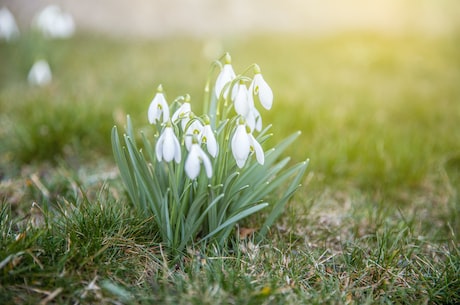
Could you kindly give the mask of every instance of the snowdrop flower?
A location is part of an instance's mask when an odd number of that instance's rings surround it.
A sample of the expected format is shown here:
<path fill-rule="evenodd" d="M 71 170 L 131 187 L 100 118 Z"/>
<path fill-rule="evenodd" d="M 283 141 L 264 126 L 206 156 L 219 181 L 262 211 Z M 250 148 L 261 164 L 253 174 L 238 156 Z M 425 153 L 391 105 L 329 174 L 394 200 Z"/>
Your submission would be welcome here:
<path fill-rule="evenodd" d="M 273 100 L 273 93 L 271 89 L 264 79 L 258 66 L 259 65 L 255 65 L 254 69 L 255 73 L 253 80 L 249 88 L 249 98 L 253 100 L 253 97 L 257 97 L 262 105 L 265 109 L 270 110 L 272 106 Z"/>
<path fill-rule="evenodd" d="M 46 60 L 39 60 L 34 63 L 29 72 L 28 77 L 28 81 L 30 85 L 44 86 L 50 83 L 52 79 L 52 75 L 50 67 Z"/>
<path fill-rule="evenodd" d="M 200 139 L 201 143 L 205 143 L 208 152 L 214 159 L 217 155 L 218 151 L 218 145 L 213 131 L 209 123 L 207 123 L 203 128 L 200 135 Z"/>
<path fill-rule="evenodd" d="M 189 102 L 185 102 L 175 111 L 171 119 L 172 122 L 175 122 L 180 119 L 181 123 L 182 130 L 184 130 L 186 126 L 190 119 L 191 110 L 191 106 Z"/>
<path fill-rule="evenodd" d="M 33 23 L 36 28 L 42 32 L 45 37 L 50 38 L 69 38 L 74 34 L 75 30 L 75 24 L 73 18 L 70 14 L 64 12 L 56 5 L 49 5 L 39 12 L 35 18 Z"/>
<path fill-rule="evenodd" d="M 231 58 L 228 52 L 225 56 L 225 63 L 216 80 L 215 89 L 216 96 L 219 98 L 221 96 L 223 88 L 236 77 L 235 73 L 231 64 Z M 223 94 L 224 97 L 226 97 L 228 93 L 228 86 Z"/>
<path fill-rule="evenodd" d="M 257 161 L 262 165 L 264 164 L 264 153 L 261 146 L 254 137 L 251 132 L 247 131 L 245 124 L 240 122 L 235 132 L 231 142 L 232 152 L 238 167 L 241 168 L 244 166 L 248 157 L 251 152 L 255 152 Z"/>
<path fill-rule="evenodd" d="M 181 148 L 178 140 L 170 123 L 168 122 L 163 132 L 159 138 L 156 145 L 156 155 L 159 162 L 163 160 L 169 162 L 174 159 L 176 163 L 179 163 L 181 159 Z"/>
<path fill-rule="evenodd" d="M 153 124 L 157 122 L 155 121 L 159 121 L 161 116 L 163 117 L 163 123 L 166 123 L 169 119 L 169 107 L 166 101 L 166 99 L 164 95 L 162 85 L 158 85 L 157 92 L 150 104 L 149 108 L 148 109 L 148 119 L 151 124 Z"/>
<path fill-rule="evenodd" d="M 185 163 L 185 171 L 187 175 L 191 180 L 197 178 L 200 172 L 200 166 L 202 162 L 206 172 L 207 177 L 210 178 L 212 177 L 212 167 L 210 159 L 202 149 L 196 139 L 194 139 L 189 152 L 187 159 Z"/>
<path fill-rule="evenodd" d="M 200 135 L 202 132 L 203 128 L 204 128 L 202 124 L 198 119 L 194 119 L 187 128 L 185 132 L 185 140 L 186 148 L 190 151 L 192 144 L 193 139 L 196 138 L 200 141 Z"/>
<path fill-rule="evenodd" d="M 239 85 L 234 87 L 232 91 L 232 97 L 234 104 L 234 106 L 236 113 L 244 117 L 246 121 L 246 125 L 250 128 L 251 131 L 256 130 L 260 131 L 262 127 L 262 119 L 259 111 L 255 108 L 253 99 L 249 97 L 249 92 L 244 82 L 240 82 Z"/>
<path fill-rule="evenodd" d="M 5 39 L 3 40 L 9 41 L 19 36 L 19 30 L 14 17 L 12 13 L 5 7 L 1 9 L 0 10 L 0 39 Z"/>

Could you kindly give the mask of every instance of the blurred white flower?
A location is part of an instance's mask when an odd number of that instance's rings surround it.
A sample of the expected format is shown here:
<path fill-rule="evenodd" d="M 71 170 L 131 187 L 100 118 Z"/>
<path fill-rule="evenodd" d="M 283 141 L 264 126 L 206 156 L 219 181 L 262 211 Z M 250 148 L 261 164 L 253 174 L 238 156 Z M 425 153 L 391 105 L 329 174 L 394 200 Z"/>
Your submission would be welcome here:
<path fill-rule="evenodd" d="M 156 147 L 156 155 L 159 162 L 163 160 L 169 162 L 174 159 L 176 163 L 179 163 L 181 159 L 181 148 L 178 140 L 171 125 L 168 123 L 163 132 L 160 136 L 157 142 Z"/>
<path fill-rule="evenodd" d="M 164 124 L 165 123 L 169 120 L 169 107 L 167 103 L 166 99 L 164 95 L 162 85 L 158 85 L 157 92 L 151 102 L 148 109 L 148 119 L 151 124 L 153 124 L 157 121 L 160 121 L 161 116 Z"/>
<path fill-rule="evenodd" d="M 9 41 L 19 36 L 19 30 L 14 17 L 12 13 L 5 7 L 3 7 L 0 11 L 0 39 L 5 39 L 3 40 Z"/>
<path fill-rule="evenodd" d="M 198 143 L 194 140 L 195 141 L 191 146 L 190 151 L 186 160 L 185 165 L 185 171 L 187 175 L 190 179 L 194 179 L 198 177 L 200 170 L 201 163 L 203 163 L 206 173 L 207 177 L 210 178 L 212 177 L 212 165 L 210 159 L 202 149 Z"/>
<path fill-rule="evenodd" d="M 252 99 L 254 97 L 258 98 L 261 104 L 265 109 L 270 110 L 272 106 L 273 100 L 273 93 L 271 89 L 264 79 L 260 72 L 260 68 L 256 64 L 255 69 L 255 74 L 252 82 L 249 88 L 249 98 Z"/>
<path fill-rule="evenodd" d="M 218 145 L 213 131 L 210 125 L 211 124 L 206 124 L 203 128 L 200 135 L 200 139 L 201 143 L 205 143 L 208 152 L 214 159 L 217 155 L 218 151 Z"/>
<path fill-rule="evenodd" d="M 37 60 L 33 65 L 30 70 L 28 74 L 28 81 L 30 85 L 44 86 L 48 84 L 52 81 L 52 75 L 50 67 L 47 61 L 43 60 Z"/>
<path fill-rule="evenodd" d="M 225 56 L 225 62 L 216 80 L 215 89 L 216 96 L 219 98 L 220 97 L 225 86 L 230 82 L 236 77 L 235 73 L 231 64 L 231 58 L 228 52 Z M 228 87 L 227 87 L 224 92 L 223 95 L 225 99 L 228 93 L 229 89 Z"/>
<path fill-rule="evenodd" d="M 36 15 L 33 21 L 33 26 L 43 33 L 44 36 L 48 38 L 69 38 L 74 34 L 75 30 L 75 24 L 73 18 L 70 14 L 63 12 L 59 6 L 55 5 L 48 5 Z"/>

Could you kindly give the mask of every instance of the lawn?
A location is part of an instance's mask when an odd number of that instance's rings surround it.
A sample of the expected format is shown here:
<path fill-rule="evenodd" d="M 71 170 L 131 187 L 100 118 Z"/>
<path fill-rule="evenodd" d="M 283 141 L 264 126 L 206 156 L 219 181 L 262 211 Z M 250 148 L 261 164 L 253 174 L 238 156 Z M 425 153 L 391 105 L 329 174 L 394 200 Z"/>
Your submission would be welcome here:
<path fill-rule="evenodd" d="M 155 303 L 188 304 L 455 304 L 460 302 L 460 131 L 460 36 L 389 35 L 366 32 L 350 32 L 318 37 L 283 35 L 226 38 L 220 48 L 231 53 L 236 71 L 240 71 L 254 62 L 258 63 L 275 96 L 273 110 L 261 112 L 265 123 L 272 123 L 274 136 L 269 145 L 300 129 L 302 135 L 286 153 L 295 163 L 310 157 L 310 164 L 301 187 L 267 237 L 260 242 L 256 235 L 236 236 L 226 248 L 190 247 L 179 262 L 170 260 L 158 240 L 157 232 L 149 219 L 132 208 L 120 180 L 112 155 L 109 132 L 114 125 L 123 126 L 129 113 L 138 126 L 148 129 L 147 108 L 158 85 L 162 84 L 169 99 L 189 92 L 193 105 L 200 106 L 206 77 L 212 58 L 205 55 L 204 49 L 210 42 L 196 38 L 174 37 L 155 40 L 115 39 L 85 34 L 61 41 L 44 41 L 30 33 L 9 44 L 0 43 L 0 303 L 49 304 L 148 304 Z M 47 58 L 53 71 L 53 82 L 45 87 L 32 87 L 27 84 L 28 69 L 37 58 Z M 257 228 L 263 217 L 263 213 L 239 223 L 240 230 Z"/>

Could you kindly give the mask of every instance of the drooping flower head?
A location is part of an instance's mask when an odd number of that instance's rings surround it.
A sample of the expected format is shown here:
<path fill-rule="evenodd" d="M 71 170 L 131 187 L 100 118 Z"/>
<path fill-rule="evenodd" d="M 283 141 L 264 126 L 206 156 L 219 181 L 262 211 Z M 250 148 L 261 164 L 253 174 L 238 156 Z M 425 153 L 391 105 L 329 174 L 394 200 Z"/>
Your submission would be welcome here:
<path fill-rule="evenodd" d="M 231 141 L 232 152 L 238 167 L 241 168 L 244 166 L 251 152 L 255 153 L 258 163 L 262 165 L 264 164 L 264 154 L 263 150 L 261 146 L 254 137 L 251 132 L 242 120 L 240 120 Z"/>
<path fill-rule="evenodd" d="M 258 65 L 254 65 L 254 72 L 255 74 L 252 82 L 249 88 L 249 99 L 257 98 L 261 104 L 265 109 L 270 110 L 272 106 L 273 100 L 273 93 L 269 85 L 267 84 L 262 75 L 260 69 Z"/>
<path fill-rule="evenodd" d="M 157 92 L 150 104 L 150 105 L 148 109 L 148 119 L 151 124 L 153 124 L 160 120 L 161 116 L 163 123 L 166 123 L 169 119 L 169 107 L 163 92 L 163 88 L 161 84 L 157 88 Z"/>
<path fill-rule="evenodd" d="M 179 121 L 180 121 L 182 130 L 185 130 L 185 128 L 187 124 L 190 119 L 191 112 L 190 95 L 186 94 L 184 98 L 184 103 L 180 105 L 180 106 L 174 113 L 171 118 L 171 121 L 175 124 Z"/>
<path fill-rule="evenodd" d="M 156 156 L 159 162 L 163 161 L 169 162 L 174 159 L 176 163 L 179 163 L 181 159 L 181 149 L 180 144 L 174 132 L 174 130 L 170 122 L 168 122 L 165 127 L 156 144 Z"/>
<path fill-rule="evenodd" d="M 192 141 L 191 147 L 187 158 L 185 162 L 185 171 L 188 177 L 193 180 L 197 178 L 200 172 L 201 167 L 201 163 L 203 163 L 206 173 L 207 177 L 210 178 L 212 177 L 212 166 L 211 162 L 209 158 L 199 145 L 198 141 L 195 137 Z"/>
<path fill-rule="evenodd" d="M 199 138 L 202 131 L 204 127 L 200 120 L 195 117 L 193 113 L 191 113 L 190 116 L 190 120 L 187 127 L 186 126 L 185 137 L 185 143 L 187 150 L 191 150 L 192 143 L 194 138 L 198 139 L 199 143 L 201 143 Z"/>
<path fill-rule="evenodd" d="M 209 154 L 214 158 L 217 156 L 218 150 L 218 144 L 211 126 L 208 117 L 207 120 L 201 132 L 200 137 L 200 142 L 206 144 L 206 147 Z"/>
<path fill-rule="evenodd" d="M 216 80 L 215 89 L 216 96 L 219 98 L 220 97 L 225 86 L 234 79 L 235 79 L 236 75 L 231 64 L 231 58 L 228 52 L 225 56 L 224 64 Z M 226 97 L 228 93 L 229 89 L 228 85 L 227 87 L 223 93 L 223 96 Z"/>

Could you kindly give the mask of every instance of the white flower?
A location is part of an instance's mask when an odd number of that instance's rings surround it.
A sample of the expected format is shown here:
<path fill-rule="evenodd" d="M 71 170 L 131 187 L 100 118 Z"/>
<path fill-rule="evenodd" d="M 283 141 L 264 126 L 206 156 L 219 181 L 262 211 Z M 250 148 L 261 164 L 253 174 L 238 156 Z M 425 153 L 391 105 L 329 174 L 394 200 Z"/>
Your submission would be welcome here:
<path fill-rule="evenodd" d="M 197 142 L 194 142 L 191 146 L 189 154 L 185 163 L 185 171 L 187 175 L 191 180 L 197 178 L 200 172 L 200 166 L 202 162 L 206 172 L 207 177 L 210 178 L 212 177 L 212 167 L 211 162 L 209 158 L 201 148 Z"/>
<path fill-rule="evenodd" d="M 171 119 L 172 122 L 175 122 L 180 119 L 181 123 L 182 130 L 184 130 L 187 124 L 190 119 L 191 107 L 190 103 L 186 102 L 185 102 L 175 111 Z"/>
<path fill-rule="evenodd" d="M 201 143 L 205 143 L 208 152 L 214 159 L 217 155 L 218 151 L 218 145 L 213 131 L 210 125 L 211 124 L 206 124 L 203 128 L 200 135 L 200 139 Z"/>
<path fill-rule="evenodd" d="M 249 88 L 249 98 L 257 97 L 264 108 L 268 110 L 271 109 L 273 101 L 273 93 L 271 89 L 264 79 L 261 73 L 260 74 L 260 70 L 257 65 L 255 69 L 256 71 L 253 80 Z"/>
<path fill-rule="evenodd" d="M 253 152 L 256 154 L 256 158 L 258 162 L 262 165 L 264 164 L 264 153 L 261 146 L 254 137 L 251 132 L 248 132 L 245 125 L 240 123 L 237 128 L 233 136 L 231 144 L 232 152 L 238 167 L 241 168 L 243 167 L 250 153 Z"/>
<path fill-rule="evenodd" d="M 194 137 L 200 140 L 200 134 L 202 133 L 203 127 L 203 126 L 199 120 L 195 119 L 190 124 L 187 129 L 185 133 L 185 140 L 186 148 L 190 151 L 192 144 L 193 139 Z"/>
<path fill-rule="evenodd" d="M 151 124 L 156 123 L 154 122 L 159 121 L 161 116 L 163 116 L 163 123 L 166 123 L 169 119 L 169 107 L 166 101 L 166 99 L 164 95 L 163 90 L 161 85 L 159 85 L 157 91 L 157 92 L 150 104 L 149 108 L 148 109 L 148 119 Z"/>
<path fill-rule="evenodd" d="M 247 116 L 250 110 L 250 102 L 248 98 L 248 90 L 246 86 L 243 82 L 240 82 L 237 87 L 235 85 L 232 91 L 232 97 L 234 104 L 235 112 L 245 117 Z"/>
<path fill-rule="evenodd" d="M 33 23 L 36 28 L 42 32 L 45 37 L 50 38 L 69 38 L 74 34 L 75 30 L 75 24 L 73 18 L 70 14 L 64 12 L 56 5 L 50 5 L 41 10 L 34 19 Z"/>
<path fill-rule="evenodd" d="M 216 96 L 219 98 L 221 96 L 223 88 L 236 77 L 236 76 L 231 64 L 231 59 L 229 54 L 226 54 L 225 59 L 225 63 L 216 80 L 215 89 Z M 227 87 L 223 95 L 225 97 L 227 96 L 229 88 Z"/>
<path fill-rule="evenodd" d="M 174 159 L 178 164 L 181 159 L 181 148 L 178 140 L 171 125 L 168 123 L 163 132 L 159 138 L 156 145 L 156 155 L 159 162 L 164 160 L 168 163 Z"/>
<path fill-rule="evenodd" d="M 3 40 L 9 41 L 19 36 L 19 30 L 14 17 L 12 13 L 5 7 L 1 9 L 0 10 L 0 39 L 5 39 Z"/>
<path fill-rule="evenodd" d="M 44 86 L 50 83 L 52 79 L 52 75 L 50 67 L 46 60 L 37 60 L 33 65 L 29 72 L 28 77 L 28 81 L 30 85 Z"/>

